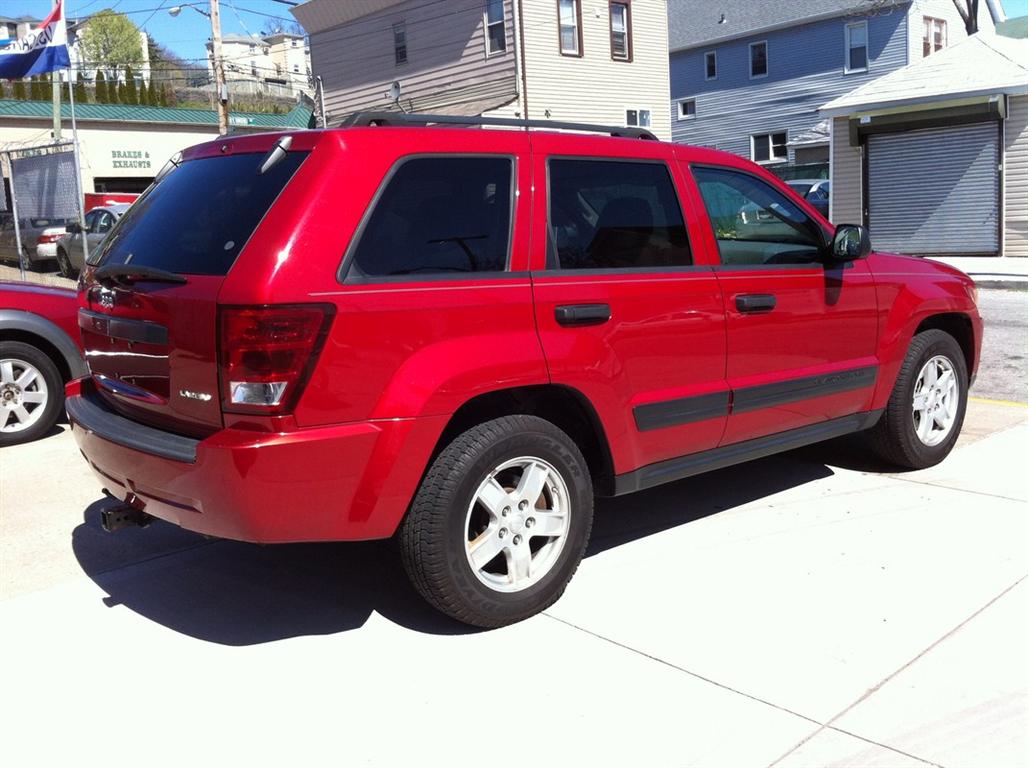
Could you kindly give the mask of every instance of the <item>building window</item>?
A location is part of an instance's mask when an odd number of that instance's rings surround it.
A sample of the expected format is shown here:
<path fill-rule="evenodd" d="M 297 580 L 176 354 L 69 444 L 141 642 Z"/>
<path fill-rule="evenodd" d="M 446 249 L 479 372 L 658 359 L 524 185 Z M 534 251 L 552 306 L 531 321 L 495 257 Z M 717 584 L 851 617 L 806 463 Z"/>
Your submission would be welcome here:
<path fill-rule="evenodd" d="M 929 17 L 923 17 L 923 56 L 927 57 L 932 53 L 940 50 L 946 46 L 947 31 L 945 20 Z"/>
<path fill-rule="evenodd" d="M 755 43 L 751 43 L 749 47 L 750 59 L 750 78 L 765 77 L 768 73 L 767 48 L 766 41 Z"/>
<path fill-rule="evenodd" d="M 710 51 L 705 54 L 705 80 L 714 80 L 717 76 L 717 71 L 716 52 Z"/>
<path fill-rule="evenodd" d="M 787 132 L 778 132 L 774 133 L 753 135 L 751 139 L 751 159 L 758 163 L 767 163 L 782 162 L 788 160 L 787 137 Z"/>
<path fill-rule="evenodd" d="M 636 127 L 645 127 L 647 128 L 651 126 L 651 111 L 648 109 L 626 109 L 626 125 Z"/>
<path fill-rule="evenodd" d="M 695 118 L 696 114 L 696 106 L 695 99 L 687 99 L 679 102 L 678 115 L 678 119 L 682 120 Z"/>
<path fill-rule="evenodd" d="M 405 22 L 400 22 L 392 25 L 394 44 L 394 56 L 396 65 L 406 64 L 407 60 L 407 47 Z"/>
<path fill-rule="evenodd" d="M 582 56 L 581 29 L 581 7 L 580 0 L 558 0 L 559 42 L 561 55 Z"/>
<path fill-rule="evenodd" d="M 300 71 L 299 65 L 295 64 L 293 66 L 293 72 L 295 73 L 299 73 Z"/>
<path fill-rule="evenodd" d="M 846 25 L 845 31 L 846 39 L 846 72 L 866 72 L 868 68 L 868 30 L 866 20 Z"/>
<path fill-rule="evenodd" d="M 631 19 L 630 6 L 628 2 L 616 2 L 612 0 L 609 3 L 611 49 L 611 58 L 620 61 L 632 61 Z"/>
<path fill-rule="evenodd" d="M 504 5 L 503 0 L 487 0 L 485 14 L 487 55 L 504 52 L 506 48 L 506 39 Z"/>
<path fill-rule="evenodd" d="M 298 42 L 296 39 L 292 39 L 290 42 L 292 47 L 294 48 L 298 46 Z"/>

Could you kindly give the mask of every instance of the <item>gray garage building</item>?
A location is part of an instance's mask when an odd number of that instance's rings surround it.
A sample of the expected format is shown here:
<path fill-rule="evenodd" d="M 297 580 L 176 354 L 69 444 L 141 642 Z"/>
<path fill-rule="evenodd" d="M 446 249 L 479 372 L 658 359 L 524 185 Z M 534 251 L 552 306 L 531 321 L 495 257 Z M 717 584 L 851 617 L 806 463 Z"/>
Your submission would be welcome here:
<path fill-rule="evenodd" d="M 929 256 L 987 256 L 1028 257 L 1028 41 L 981 33 L 856 89 L 822 106 L 821 113 L 831 119 L 831 217 L 834 222 L 863 223 L 870 228 L 875 249 Z"/>

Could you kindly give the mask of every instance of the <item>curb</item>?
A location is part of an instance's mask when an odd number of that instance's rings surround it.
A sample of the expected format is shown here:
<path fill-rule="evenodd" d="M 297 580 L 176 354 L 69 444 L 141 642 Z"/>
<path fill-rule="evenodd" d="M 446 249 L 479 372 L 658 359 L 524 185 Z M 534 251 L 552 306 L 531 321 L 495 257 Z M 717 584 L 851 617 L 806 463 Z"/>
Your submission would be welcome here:
<path fill-rule="evenodd" d="M 987 279 L 980 279 L 973 275 L 970 275 L 979 289 L 995 289 L 1013 291 L 1028 291 L 1028 278 L 1024 279 L 1007 280 Z"/>

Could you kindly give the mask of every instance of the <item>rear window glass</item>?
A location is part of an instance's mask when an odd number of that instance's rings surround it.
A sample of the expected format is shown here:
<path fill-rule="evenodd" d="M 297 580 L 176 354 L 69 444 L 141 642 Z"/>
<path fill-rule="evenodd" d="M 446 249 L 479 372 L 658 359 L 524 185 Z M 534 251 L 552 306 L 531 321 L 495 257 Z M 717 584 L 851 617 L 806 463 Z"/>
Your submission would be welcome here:
<path fill-rule="evenodd" d="M 198 159 L 185 162 L 152 187 L 119 220 L 92 261 L 101 264 L 131 264 L 154 267 L 181 274 L 226 275 L 240 252 L 275 199 L 307 156 L 307 152 L 292 152 L 263 174 L 257 174 L 266 154 L 246 154 Z"/>
<path fill-rule="evenodd" d="M 443 156 L 410 159 L 398 166 L 380 196 L 353 251 L 349 276 L 359 277 L 496 272 L 506 270 L 510 235 L 513 161 L 506 157 Z"/>

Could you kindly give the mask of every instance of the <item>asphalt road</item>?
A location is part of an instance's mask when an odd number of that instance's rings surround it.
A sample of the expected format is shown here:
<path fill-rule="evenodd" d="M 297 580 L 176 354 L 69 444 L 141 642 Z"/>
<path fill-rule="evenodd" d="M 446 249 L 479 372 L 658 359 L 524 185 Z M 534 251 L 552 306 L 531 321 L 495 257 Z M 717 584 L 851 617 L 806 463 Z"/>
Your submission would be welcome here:
<path fill-rule="evenodd" d="M 1028 403 L 1028 290 L 980 290 L 979 306 L 985 325 L 982 353 L 979 375 L 971 395 L 977 397 Z"/>

